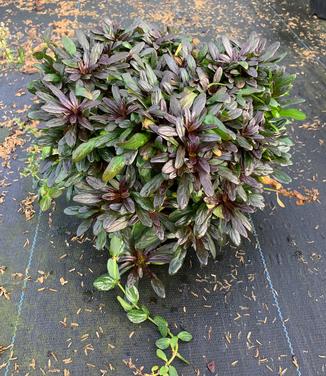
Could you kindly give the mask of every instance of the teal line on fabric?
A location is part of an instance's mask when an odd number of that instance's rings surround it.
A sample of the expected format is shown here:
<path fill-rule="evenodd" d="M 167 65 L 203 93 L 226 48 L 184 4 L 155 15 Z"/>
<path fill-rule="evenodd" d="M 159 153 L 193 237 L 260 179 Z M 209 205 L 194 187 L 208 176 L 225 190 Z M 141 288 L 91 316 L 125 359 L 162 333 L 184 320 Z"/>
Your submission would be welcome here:
<path fill-rule="evenodd" d="M 39 211 L 37 220 L 37 224 L 35 230 L 32 245 L 31 247 L 27 265 L 25 271 L 25 276 L 19 301 L 17 311 L 17 316 L 14 328 L 13 336 L 12 337 L 10 347 L 11 345 L 11 349 L 13 349 L 15 344 L 18 324 L 21 314 L 24 301 L 25 297 L 25 291 L 27 284 L 27 277 L 29 273 L 33 259 L 33 257 L 37 240 L 38 236 L 40 223 L 42 213 L 43 212 Z M 7 365 L 5 369 L 5 373 L 4 376 L 8 376 L 8 375 L 10 368 L 11 362 L 9 357 Z"/>
<path fill-rule="evenodd" d="M 281 322 L 282 328 L 292 357 L 296 357 L 295 356 L 293 345 L 289 335 L 288 331 L 278 299 L 277 292 L 274 288 L 272 280 L 269 272 L 264 254 L 262 249 L 260 243 L 257 232 L 252 219 L 250 215 L 250 221 L 252 226 L 253 234 L 255 238 L 256 244 L 255 248 L 258 250 L 262 264 L 264 269 L 264 273 L 270 289 L 272 293 L 273 298 L 277 311 L 279 319 Z M 296 369 L 298 376 L 302 376 L 301 371 L 299 365 Z"/>

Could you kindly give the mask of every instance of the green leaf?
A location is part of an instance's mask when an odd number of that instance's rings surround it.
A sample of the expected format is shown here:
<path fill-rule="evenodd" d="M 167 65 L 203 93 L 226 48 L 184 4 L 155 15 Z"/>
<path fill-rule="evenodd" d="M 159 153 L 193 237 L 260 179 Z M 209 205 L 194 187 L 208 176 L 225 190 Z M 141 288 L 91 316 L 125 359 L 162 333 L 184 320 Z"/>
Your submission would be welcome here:
<path fill-rule="evenodd" d="M 150 313 L 150 312 L 148 308 L 146 306 L 142 305 L 141 308 L 143 312 L 147 314 L 148 317 Z"/>
<path fill-rule="evenodd" d="M 248 88 L 245 88 L 238 90 L 237 94 L 243 96 L 250 95 L 256 93 L 263 92 L 264 90 L 264 88 L 246 87 Z"/>
<path fill-rule="evenodd" d="M 61 81 L 61 76 L 57 74 L 53 73 L 49 73 L 44 75 L 43 80 L 49 82 L 57 83 Z"/>
<path fill-rule="evenodd" d="M 165 353 L 160 349 L 157 349 L 156 352 L 157 357 L 162 360 L 166 362 L 167 362 L 167 357 Z"/>
<path fill-rule="evenodd" d="M 217 206 L 213 211 L 213 214 L 218 218 L 222 218 L 223 220 L 224 216 L 223 213 L 223 209 L 222 205 Z"/>
<path fill-rule="evenodd" d="M 50 208 L 52 201 L 51 197 L 47 195 L 41 198 L 39 203 L 40 205 L 41 210 L 44 211 L 48 210 Z"/>
<path fill-rule="evenodd" d="M 77 229 L 76 234 L 78 237 L 84 234 L 90 227 L 93 221 L 93 219 L 91 218 L 87 219 L 86 219 L 81 222 Z"/>
<path fill-rule="evenodd" d="M 93 286 L 97 289 L 101 291 L 108 291 L 112 289 L 116 286 L 116 281 L 109 276 L 108 274 L 105 274 L 95 279 L 94 283 L 93 281 Z"/>
<path fill-rule="evenodd" d="M 103 173 L 102 178 L 103 181 L 106 182 L 110 181 L 112 179 L 122 171 L 125 165 L 125 159 L 124 155 L 118 155 L 120 156 L 116 156 L 111 159 L 108 165 Z"/>
<path fill-rule="evenodd" d="M 272 174 L 272 177 L 281 183 L 288 184 L 292 182 L 292 178 L 287 174 L 285 172 L 278 169 L 275 169 Z"/>
<path fill-rule="evenodd" d="M 42 49 L 42 50 L 34 52 L 33 54 L 33 58 L 34 56 L 37 60 L 41 60 L 45 57 L 46 51 L 46 49 Z"/>
<path fill-rule="evenodd" d="M 168 338 L 162 338 L 158 339 L 155 343 L 158 348 L 162 350 L 163 350 L 167 349 L 170 345 L 170 339 Z"/>
<path fill-rule="evenodd" d="M 241 147 L 246 150 L 252 150 L 253 148 L 253 147 L 247 140 L 247 139 L 239 135 L 238 134 L 236 139 L 240 147 Z"/>
<path fill-rule="evenodd" d="M 117 281 L 120 279 L 120 275 L 118 265 L 116 260 L 112 258 L 110 258 L 107 263 L 107 267 L 109 275 L 116 281 Z"/>
<path fill-rule="evenodd" d="M 27 84 L 27 88 L 30 93 L 35 94 L 38 89 L 39 83 L 41 81 L 37 80 L 32 80 Z"/>
<path fill-rule="evenodd" d="M 288 117 L 297 120 L 301 121 L 306 119 L 306 117 L 305 113 L 297 109 L 293 108 L 286 108 L 284 109 L 279 109 L 279 111 L 278 112 L 281 117 Z"/>
<path fill-rule="evenodd" d="M 208 47 L 207 44 L 204 44 L 199 51 L 197 57 L 199 61 L 203 60 L 205 57 L 208 51 Z"/>
<path fill-rule="evenodd" d="M 163 317 L 159 316 L 155 316 L 154 319 L 154 321 L 157 326 L 160 333 L 163 337 L 166 337 L 168 333 L 168 323 Z"/>
<path fill-rule="evenodd" d="M 235 184 L 240 184 L 238 177 L 228 168 L 224 166 L 219 166 L 218 169 L 218 174 L 222 177 L 230 181 Z"/>
<path fill-rule="evenodd" d="M 278 108 L 280 105 L 274 98 L 270 98 L 269 106 L 274 108 Z"/>
<path fill-rule="evenodd" d="M 117 296 L 117 299 L 120 304 L 122 307 L 126 312 L 130 311 L 133 307 L 121 297 L 119 296 Z"/>
<path fill-rule="evenodd" d="M 107 237 L 107 233 L 103 230 L 101 231 L 100 231 L 96 237 L 96 245 L 95 243 L 96 249 L 101 250 L 103 249 L 106 243 Z"/>
<path fill-rule="evenodd" d="M 189 92 L 181 98 L 180 101 L 181 106 L 183 109 L 188 108 L 190 108 L 193 103 L 195 98 L 196 98 L 197 94 L 191 91 L 187 91 Z"/>
<path fill-rule="evenodd" d="M 66 51 L 72 56 L 74 56 L 75 55 L 77 51 L 76 47 L 74 43 L 69 37 L 65 36 L 63 36 L 62 41 L 62 43 Z"/>
<path fill-rule="evenodd" d="M 166 297 L 165 288 L 163 283 L 160 279 L 156 278 L 152 278 L 151 281 L 151 285 L 153 289 L 155 292 L 159 297 L 164 299 Z"/>
<path fill-rule="evenodd" d="M 137 288 L 135 287 L 137 286 L 126 287 L 126 297 L 130 303 L 134 304 L 135 306 L 138 303 L 139 299 L 139 293 Z"/>
<path fill-rule="evenodd" d="M 170 262 L 168 271 L 170 275 L 172 275 L 176 274 L 183 264 L 186 254 L 186 250 L 179 248 L 176 252 L 174 256 Z"/>
<path fill-rule="evenodd" d="M 123 241 L 118 237 L 114 235 L 111 239 L 110 241 L 110 245 L 109 252 L 111 256 L 119 256 L 123 248 Z"/>
<path fill-rule="evenodd" d="M 62 192 L 62 189 L 59 188 L 54 186 L 54 187 L 49 188 L 49 193 L 51 198 L 56 198 L 60 196 Z"/>
<path fill-rule="evenodd" d="M 238 64 L 244 68 L 246 71 L 249 67 L 249 66 L 247 62 L 245 61 L 239 61 Z"/>
<path fill-rule="evenodd" d="M 189 365 L 190 363 L 179 353 L 176 355 L 178 359 L 182 360 L 185 364 Z"/>
<path fill-rule="evenodd" d="M 90 91 L 83 87 L 79 85 L 76 85 L 75 93 L 77 97 L 78 96 L 84 97 L 90 100 L 93 100 L 93 95 Z"/>
<path fill-rule="evenodd" d="M 127 316 L 130 321 L 136 324 L 142 323 L 143 322 L 147 320 L 148 316 L 143 310 L 137 309 L 133 309 L 127 313 Z"/>
<path fill-rule="evenodd" d="M 80 144 L 74 151 L 72 155 L 72 158 L 75 163 L 80 161 L 86 157 L 86 156 L 92 152 L 95 147 L 95 143 L 94 139 L 92 139 L 87 142 Z"/>
<path fill-rule="evenodd" d="M 207 114 L 204 120 L 204 123 L 207 124 L 211 125 L 212 124 L 216 126 L 214 130 L 214 132 L 218 134 L 224 141 L 233 140 L 237 139 L 235 133 L 227 128 L 226 127 L 221 120 L 219 120 L 216 116 L 212 114 Z"/>
<path fill-rule="evenodd" d="M 162 366 L 159 371 L 159 375 L 164 376 L 168 376 L 169 374 L 168 375 L 169 368 L 166 366 Z"/>
<path fill-rule="evenodd" d="M 294 144 L 294 142 L 288 137 L 281 137 L 279 138 L 280 144 L 288 146 L 293 146 Z"/>
<path fill-rule="evenodd" d="M 151 195 L 153 193 L 158 190 L 164 180 L 164 178 L 162 174 L 157 174 L 159 175 L 156 175 L 141 188 L 140 195 L 143 197 L 147 197 Z"/>
<path fill-rule="evenodd" d="M 138 241 L 144 232 L 145 228 L 140 222 L 135 223 L 132 228 L 132 232 L 131 234 L 132 238 L 136 241 Z"/>
<path fill-rule="evenodd" d="M 32 111 L 28 112 L 28 118 L 32 120 L 43 120 L 44 117 L 48 115 L 43 111 L 42 110 L 38 110 L 36 111 Z M 34 95 L 36 93 L 34 93 L 31 91 Z"/>
<path fill-rule="evenodd" d="M 86 142 L 79 145 L 74 151 L 72 157 L 74 162 L 78 162 L 82 160 L 96 148 L 99 148 L 108 143 L 111 142 L 117 138 L 118 134 L 118 133 L 114 131 L 112 132 L 103 131 L 103 134 L 100 135 L 91 139 Z"/>
<path fill-rule="evenodd" d="M 155 243 L 156 245 L 160 244 L 160 240 L 159 240 L 155 231 L 153 228 L 147 229 L 149 230 L 144 231 L 140 238 L 135 242 L 135 247 L 140 250 L 143 250 L 150 246 L 153 246 Z"/>
<path fill-rule="evenodd" d="M 126 141 L 121 143 L 120 146 L 125 149 L 132 150 L 136 150 L 143 146 L 150 140 L 151 136 L 149 133 L 135 133 L 130 139 Z"/>
<path fill-rule="evenodd" d="M 192 336 L 189 332 L 185 331 L 183 331 L 179 333 L 178 336 L 179 339 L 185 342 L 188 342 L 192 340 Z"/>
<path fill-rule="evenodd" d="M 230 97 L 226 92 L 226 87 L 223 87 L 220 89 L 212 96 L 207 100 L 207 104 L 209 105 L 213 104 L 217 102 L 222 103 L 229 100 L 230 98 Z M 220 83 L 219 83 L 219 85 L 225 85 Z"/>
<path fill-rule="evenodd" d="M 175 367 L 171 365 L 169 367 L 169 376 L 178 376 L 178 373 Z"/>
<path fill-rule="evenodd" d="M 140 91 L 138 87 L 137 83 L 130 74 L 131 73 L 125 73 L 121 75 L 126 87 L 132 91 L 136 93 Z"/>
<path fill-rule="evenodd" d="M 172 348 L 176 348 L 176 347 L 178 343 L 178 338 L 177 336 L 173 336 L 170 341 L 170 344 Z"/>
<path fill-rule="evenodd" d="M 127 217 L 126 216 L 122 216 L 111 220 L 110 223 L 106 224 L 104 228 L 106 232 L 110 233 L 114 232 L 118 232 L 126 228 L 127 227 L 129 222 Z"/>
<path fill-rule="evenodd" d="M 71 59 L 63 59 L 62 62 L 67 66 L 73 68 L 78 68 L 78 66 L 77 62 Z"/>

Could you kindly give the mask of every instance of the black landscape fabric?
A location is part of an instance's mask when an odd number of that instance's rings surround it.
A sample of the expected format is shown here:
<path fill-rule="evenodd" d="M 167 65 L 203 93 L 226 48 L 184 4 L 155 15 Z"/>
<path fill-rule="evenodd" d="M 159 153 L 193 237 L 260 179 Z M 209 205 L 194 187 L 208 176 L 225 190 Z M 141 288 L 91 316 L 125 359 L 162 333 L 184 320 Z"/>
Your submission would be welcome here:
<path fill-rule="evenodd" d="M 167 289 L 167 299 L 157 299 L 146 281 L 142 282 L 141 289 L 144 303 L 155 313 L 163 314 L 174 326 L 191 332 L 195 339 L 184 347 L 184 356 L 192 361 L 190 366 L 180 365 L 180 375 L 259 376 L 270 375 L 313 376 L 326 374 L 326 286 L 325 121 L 326 104 L 325 97 L 325 43 L 326 23 L 311 15 L 306 1 L 250 0 L 140 1 L 12 1 L 2 0 L 0 4 L 0 18 L 11 30 L 13 43 L 23 45 L 27 54 L 31 46 L 27 41 L 51 24 L 58 31 L 97 24 L 105 15 L 126 25 L 137 16 L 159 24 L 172 25 L 202 40 L 224 33 L 242 40 L 255 30 L 271 42 L 280 41 L 282 51 L 289 52 L 284 62 L 290 71 L 299 74 L 293 92 L 307 101 L 301 106 L 308 116 L 306 121 L 292 125 L 292 136 L 295 142 L 294 163 L 289 173 L 295 178 L 291 186 L 302 191 L 306 188 L 320 190 L 320 202 L 300 207 L 284 198 L 285 208 L 277 207 L 275 195 L 269 195 L 267 209 L 252 217 L 257 232 L 238 248 L 227 246 L 207 268 L 200 268 L 195 258 L 187 260 L 181 272 L 172 279 L 160 272 Z M 53 214 L 39 214 L 37 206 L 35 215 L 27 222 L 19 207 L 32 188 L 30 179 L 22 179 L 19 173 L 23 168 L 28 143 L 12 152 L 9 166 L 0 155 L 0 340 L 0 375 L 131 375 L 132 371 L 123 362 L 130 361 L 148 371 L 156 362 L 154 348 L 157 337 L 154 329 L 146 324 L 136 326 L 129 322 L 115 300 L 114 294 L 96 292 L 91 285 L 94 278 L 106 270 L 106 254 L 94 249 L 90 240 L 80 244 L 73 234 L 78 224 L 63 214 L 66 200 L 60 199 Z M 26 94 L 25 86 L 33 77 L 28 66 L 25 73 L 14 69 L 4 70 L 0 75 L 0 148 L 12 131 L 4 126 L 14 118 L 26 120 L 26 112 L 32 97 Z"/>

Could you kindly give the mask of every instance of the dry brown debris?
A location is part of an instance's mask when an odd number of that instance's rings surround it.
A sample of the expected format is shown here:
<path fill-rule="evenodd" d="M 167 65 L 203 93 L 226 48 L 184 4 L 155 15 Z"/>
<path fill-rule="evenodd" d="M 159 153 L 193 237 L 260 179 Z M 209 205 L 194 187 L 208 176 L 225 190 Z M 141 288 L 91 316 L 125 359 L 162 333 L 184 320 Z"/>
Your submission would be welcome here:
<path fill-rule="evenodd" d="M 320 119 L 316 118 L 314 118 L 312 122 L 305 123 L 299 126 L 299 128 L 302 128 L 311 131 L 313 131 L 321 129 L 322 125 Z"/>
<path fill-rule="evenodd" d="M 144 373 L 144 366 L 139 367 L 135 365 L 132 359 L 130 358 L 126 360 L 123 360 L 123 362 L 131 371 L 132 369 L 133 375 L 138 376 L 150 376 L 150 374 Z"/>
<path fill-rule="evenodd" d="M 5 287 L 1 286 L 0 287 L 0 297 L 3 296 L 6 300 L 10 300 L 10 294 Z"/>
<path fill-rule="evenodd" d="M 48 277 L 49 277 L 50 273 L 45 273 L 44 271 L 38 270 L 39 277 L 36 279 L 36 283 L 37 282 L 41 284 L 43 284 Z"/>
<path fill-rule="evenodd" d="M 56 41 L 60 40 L 64 35 L 73 36 L 75 31 L 78 26 L 78 22 L 67 19 L 62 19 L 53 22 L 49 25 L 53 27 L 53 40 Z"/>
<path fill-rule="evenodd" d="M 29 192 L 26 198 L 21 201 L 20 203 L 20 207 L 18 211 L 24 214 L 26 221 L 28 221 L 32 219 L 33 218 L 35 214 L 35 210 L 33 204 L 36 199 L 37 199 L 37 195 L 34 194 Z"/>
<path fill-rule="evenodd" d="M 60 281 L 59 279 L 61 285 L 63 286 L 67 284 L 69 282 L 62 277 L 60 277 Z"/>
<path fill-rule="evenodd" d="M 43 6 L 48 3 L 51 3 L 51 1 L 47 0 L 18 0 L 15 5 L 20 9 L 23 10 L 32 11 L 36 11 L 38 12 L 43 10 Z"/>
<path fill-rule="evenodd" d="M 16 150 L 17 146 L 22 146 L 25 142 L 25 140 L 21 137 L 24 133 L 24 131 L 20 129 L 14 129 L 14 126 L 18 123 L 14 120 L 10 120 L 10 121 L 5 123 L 1 123 L 0 126 L 2 126 L 7 127 L 12 129 L 12 133 L 8 136 L 5 139 L 1 145 L 0 143 L 0 159 L 2 159 L 2 166 L 5 167 L 10 167 L 10 157 L 12 153 Z"/>
<path fill-rule="evenodd" d="M 26 277 L 25 276 L 24 274 L 19 272 L 14 272 L 16 273 L 12 273 L 12 278 L 16 279 L 17 280 L 22 280 Z M 29 279 L 28 276 L 27 279 Z"/>
<path fill-rule="evenodd" d="M 11 348 L 12 347 L 11 345 L 5 346 L 7 345 L 0 345 L 0 356 L 5 352 Z"/>
<path fill-rule="evenodd" d="M 318 189 L 309 189 L 305 188 L 305 194 L 300 193 L 296 190 L 285 189 L 279 182 L 274 179 L 268 176 L 264 176 L 259 180 L 266 185 L 270 185 L 275 188 L 277 195 L 278 202 L 280 206 L 284 207 L 284 204 L 279 200 L 278 195 L 279 194 L 283 196 L 296 199 L 296 205 L 301 206 L 310 203 L 318 201 L 319 193 Z"/>

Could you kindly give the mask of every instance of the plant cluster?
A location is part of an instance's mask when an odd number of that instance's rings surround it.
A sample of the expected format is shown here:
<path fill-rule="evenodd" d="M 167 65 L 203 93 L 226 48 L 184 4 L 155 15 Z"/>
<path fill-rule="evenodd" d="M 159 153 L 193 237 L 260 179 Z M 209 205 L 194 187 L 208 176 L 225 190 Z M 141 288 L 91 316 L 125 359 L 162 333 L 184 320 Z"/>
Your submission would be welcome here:
<path fill-rule="evenodd" d="M 43 210 L 49 209 L 53 199 L 65 192 L 76 204 L 65 209 L 65 213 L 82 219 L 77 231 L 78 237 L 91 230 L 97 249 L 110 248 L 111 239 L 121 239 L 121 246 L 109 265 L 109 273 L 94 284 L 104 290 L 112 289 L 121 275 L 127 273 L 127 288 L 132 289 L 144 275 L 149 276 L 153 288 L 160 297 L 165 297 L 164 285 L 150 266 L 167 264 L 169 273 L 173 275 L 180 269 L 189 250 L 195 252 L 201 264 L 206 265 L 228 238 L 237 246 L 252 228 L 246 215 L 264 207 L 263 183 L 267 175 L 281 183 L 287 183 L 291 180 L 280 168 L 290 164 L 290 149 L 292 142 L 286 133 L 289 119 L 303 119 L 305 114 L 290 106 L 299 102 L 287 98 L 295 76 L 287 73 L 277 63 L 285 56 L 277 54 L 278 42 L 266 47 L 266 41 L 253 33 L 246 42 L 241 44 L 224 37 L 198 45 L 190 38 L 158 29 L 139 20 L 125 30 L 106 20 L 97 28 L 87 33 L 78 31 L 74 40 L 64 36 L 60 47 L 47 38 L 45 48 L 35 53 L 41 75 L 39 80 L 31 82 L 29 89 L 38 99 L 29 117 L 42 121 L 40 135 L 37 140 L 40 151 L 38 181 L 40 204 Z M 148 313 L 137 307 L 127 294 L 127 301 L 119 299 L 131 318 L 140 317 L 148 320 Z M 169 340 L 173 353 L 177 352 L 177 344 L 173 336 Z"/>

